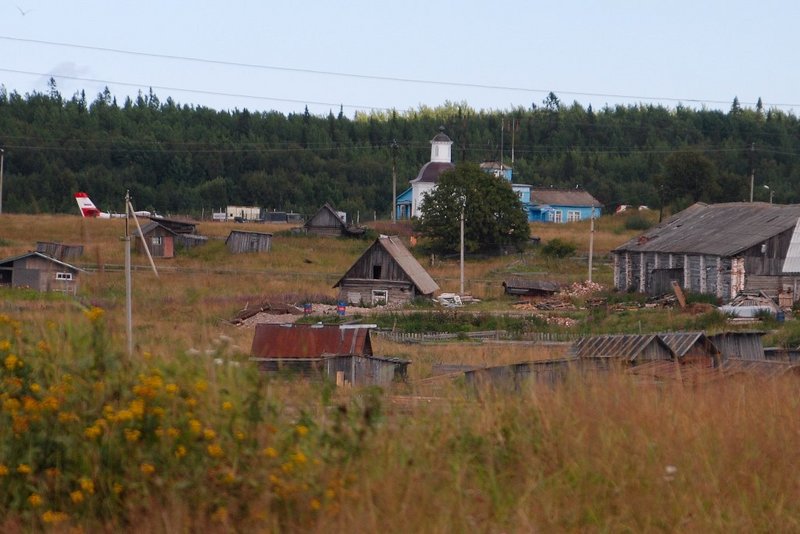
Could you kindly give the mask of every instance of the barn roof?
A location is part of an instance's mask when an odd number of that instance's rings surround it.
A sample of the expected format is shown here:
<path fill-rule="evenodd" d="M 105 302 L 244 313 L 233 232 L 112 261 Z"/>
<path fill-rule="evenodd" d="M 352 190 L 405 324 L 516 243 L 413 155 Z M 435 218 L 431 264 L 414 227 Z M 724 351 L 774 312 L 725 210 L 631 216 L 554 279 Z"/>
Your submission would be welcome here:
<path fill-rule="evenodd" d="M 634 335 L 625 334 L 621 335 L 604 335 L 583 337 L 574 343 L 570 351 L 571 355 L 578 358 L 616 358 L 632 361 L 649 346 L 654 343 L 663 347 L 667 352 L 674 354 L 671 348 L 656 334 L 642 334 Z"/>
<path fill-rule="evenodd" d="M 704 345 L 709 355 L 715 355 L 720 353 L 719 349 L 709 340 L 703 332 L 678 332 L 674 333 L 662 333 L 658 335 L 669 347 L 675 354 L 679 358 L 683 357 L 693 346 L 699 343 Z"/>
<path fill-rule="evenodd" d="M 340 325 L 290 325 L 258 324 L 256 328 L 251 349 L 251 356 L 259 358 L 282 359 L 318 358 L 341 355 L 373 356 L 369 328 Z"/>
<path fill-rule="evenodd" d="M 340 216 L 337 212 L 329 203 L 325 203 L 304 225 L 306 227 L 312 227 L 314 219 L 320 212 L 327 211 L 336 219 L 343 229 L 347 229 L 347 224 Z"/>
<path fill-rule="evenodd" d="M 530 195 L 532 204 L 563 206 L 590 207 L 602 207 L 601 203 L 586 191 L 580 190 L 539 189 L 532 189 Z"/>
<path fill-rule="evenodd" d="M 800 217 L 800 205 L 780 205 L 755 202 L 757 203 L 734 203 L 712 204 L 697 203 L 667 219 L 638 237 L 630 240 L 617 248 L 613 252 L 629 251 L 692 254 L 706 254 L 726 257 L 735 255 L 794 227 Z"/>
<path fill-rule="evenodd" d="M 421 294 L 426 295 L 432 294 L 439 289 L 438 285 L 402 243 L 399 237 L 395 236 L 380 235 L 376 240 L 352 265 L 355 265 L 363 258 L 370 253 L 374 246 L 381 246 L 394 260 L 411 280 Z M 343 281 L 348 277 L 346 272 L 333 287 L 339 287 Z"/>
<path fill-rule="evenodd" d="M 39 257 L 71 270 L 79 272 L 87 272 L 80 268 L 52 257 L 46 254 L 36 251 L 31 251 L 26 253 L 3 259 L 0 259 L 0 266 L 7 264 L 9 264 L 21 259 L 33 256 Z"/>

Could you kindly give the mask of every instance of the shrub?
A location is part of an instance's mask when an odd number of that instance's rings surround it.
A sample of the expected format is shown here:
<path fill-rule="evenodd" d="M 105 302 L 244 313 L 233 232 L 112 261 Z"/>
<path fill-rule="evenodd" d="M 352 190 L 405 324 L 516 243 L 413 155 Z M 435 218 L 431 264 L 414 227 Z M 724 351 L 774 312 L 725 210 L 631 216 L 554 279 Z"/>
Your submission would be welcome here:
<path fill-rule="evenodd" d="M 652 225 L 651 221 L 645 217 L 637 213 L 635 213 L 626 217 L 624 226 L 628 230 L 645 230 L 649 229 Z"/>
<path fill-rule="evenodd" d="M 541 248 L 542 255 L 553 258 L 565 258 L 574 254 L 577 248 L 575 244 L 558 238 L 554 238 L 547 242 L 548 243 Z"/>

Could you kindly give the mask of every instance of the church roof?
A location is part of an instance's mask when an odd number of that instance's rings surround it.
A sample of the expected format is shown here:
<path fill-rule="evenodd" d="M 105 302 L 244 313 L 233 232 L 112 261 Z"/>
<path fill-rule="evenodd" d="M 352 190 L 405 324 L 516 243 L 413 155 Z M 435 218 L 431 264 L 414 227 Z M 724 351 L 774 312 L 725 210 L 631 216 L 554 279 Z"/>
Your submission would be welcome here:
<path fill-rule="evenodd" d="M 448 162 L 429 162 L 422 166 L 416 178 L 410 182 L 412 183 L 427 182 L 434 183 L 438 182 L 439 176 L 444 172 L 455 169 L 455 164 Z"/>
<path fill-rule="evenodd" d="M 433 142 L 439 142 L 452 143 L 452 141 L 447 135 L 442 132 L 440 132 L 430 141 Z"/>

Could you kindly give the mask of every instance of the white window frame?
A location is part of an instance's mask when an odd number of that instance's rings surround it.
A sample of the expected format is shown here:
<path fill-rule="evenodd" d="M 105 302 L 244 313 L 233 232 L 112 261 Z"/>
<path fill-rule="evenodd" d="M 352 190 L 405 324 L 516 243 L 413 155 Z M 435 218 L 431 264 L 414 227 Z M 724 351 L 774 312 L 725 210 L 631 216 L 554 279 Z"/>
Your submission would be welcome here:
<path fill-rule="evenodd" d="M 372 305 L 383 305 L 388 304 L 388 290 L 372 290 L 371 295 Z"/>
<path fill-rule="evenodd" d="M 156 246 L 161 246 L 162 244 L 162 237 L 160 236 L 152 236 L 151 239 L 151 245 Z"/>
<path fill-rule="evenodd" d="M 55 279 L 59 281 L 72 281 L 73 279 L 73 274 L 70 272 L 56 272 L 55 275 Z"/>
<path fill-rule="evenodd" d="M 578 210 L 568 210 L 567 213 L 567 222 L 577 222 L 583 219 L 581 217 L 581 212 Z"/>
<path fill-rule="evenodd" d="M 553 216 L 553 222 L 558 223 L 562 223 L 563 221 L 563 214 L 561 210 L 556 210 L 552 212 Z"/>

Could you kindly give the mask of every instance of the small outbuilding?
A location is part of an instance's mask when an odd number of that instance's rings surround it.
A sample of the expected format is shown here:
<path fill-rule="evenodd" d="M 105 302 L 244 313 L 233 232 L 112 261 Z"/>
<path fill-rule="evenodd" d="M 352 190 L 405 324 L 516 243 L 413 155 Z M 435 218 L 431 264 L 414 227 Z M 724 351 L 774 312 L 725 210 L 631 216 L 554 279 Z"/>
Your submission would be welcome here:
<path fill-rule="evenodd" d="M 152 258 L 174 258 L 177 247 L 189 248 L 207 243 L 208 238 L 191 232 L 179 232 L 174 229 L 186 230 L 187 226 L 177 226 L 173 224 L 163 224 L 161 219 L 145 224 L 140 228 Z M 137 229 L 134 233 L 136 250 L 141 254 L 145 254 L 143 242 Z"/>
<path fill-rule="evenodd" d="M 315 378 L 325 378 L 336 381 L 337 385 L 387 385 L 396 380 L 405 378 L 409 361 L 396 358 L 382 358 L 373 354 L 369 327 L 357 325 L 293 325 L 258 324 L 256 329 L 251 350 L 251 361 L 257 362 L 261 370 L 267 372 L 284 372 Z"/>
<path fill-rule="evenodd" d="M 619 362 L 626 366 L 632 366 L 651 361 L 670 360 L 675 359 L 675 353 L 658 334 L 622 334 L 620 335 L 609 335 L 587 336 L 580 339 L 574 343 L 570 351 L 571 356 L 587 362 L 594 360 L 594 364 L 601 362 Z M 607 365 L 594 365 L 599 368 L 607 367 Z"/>
<path fill-rule="evenodd" d="M 225 243 L 230 252 L 235 254 L 239 253 L 256 252 L 269 252 L 271 246 L 271 242 L 273 234 L 269 233 L 242 231 L 235 230 L 230 232 Z"/>
<path fill-rule="evenodd" d="M 514 277 L 506 280 L 502 283 L 505 294 L 509 295 L 525 297 L 545 297 L 552 296 L 560 290 L 559 284 L 555 282 L 542 280 L 534 280 Z"/>
<path fill-rule="evenodd" d="M 77 292 L 79 275 L 86 272 L 79 268 L 39 252 L 31 252 L 24 254 L 0 260 L 0 286 L 19 288 L 28 287 L 38 291 L 57 291 L 72 294 Z"/>
<path fill-rule="evenodd" d="M 365 228 L 356 226 L 348 225 L 343 216 L 333 208 L 330 204 L 327 203 L 303 225 L 306 233 L 323 236 L 362 236 L 365 232 Z"/>
<path fill-rule="evenodd" d="M 44 254 L 58 260 L 64 261 L 81 257 L 83 254 L 84 249 L 83 245 L 71 245 L 54 242 L 50 242 L 38 241 L 36 251 Z"/>
<path fill-rule="evenodd" d="M 373 243 L 356 261 L 345 274 L 333 287 L 340 289 L 339 299 L 352 304 L 361 304 L 374 305 L 407 302 L 418 296 L 432 297 L 439 287 L 436 283 L 402 243 L 399 237 L 381 235 Z"/>

